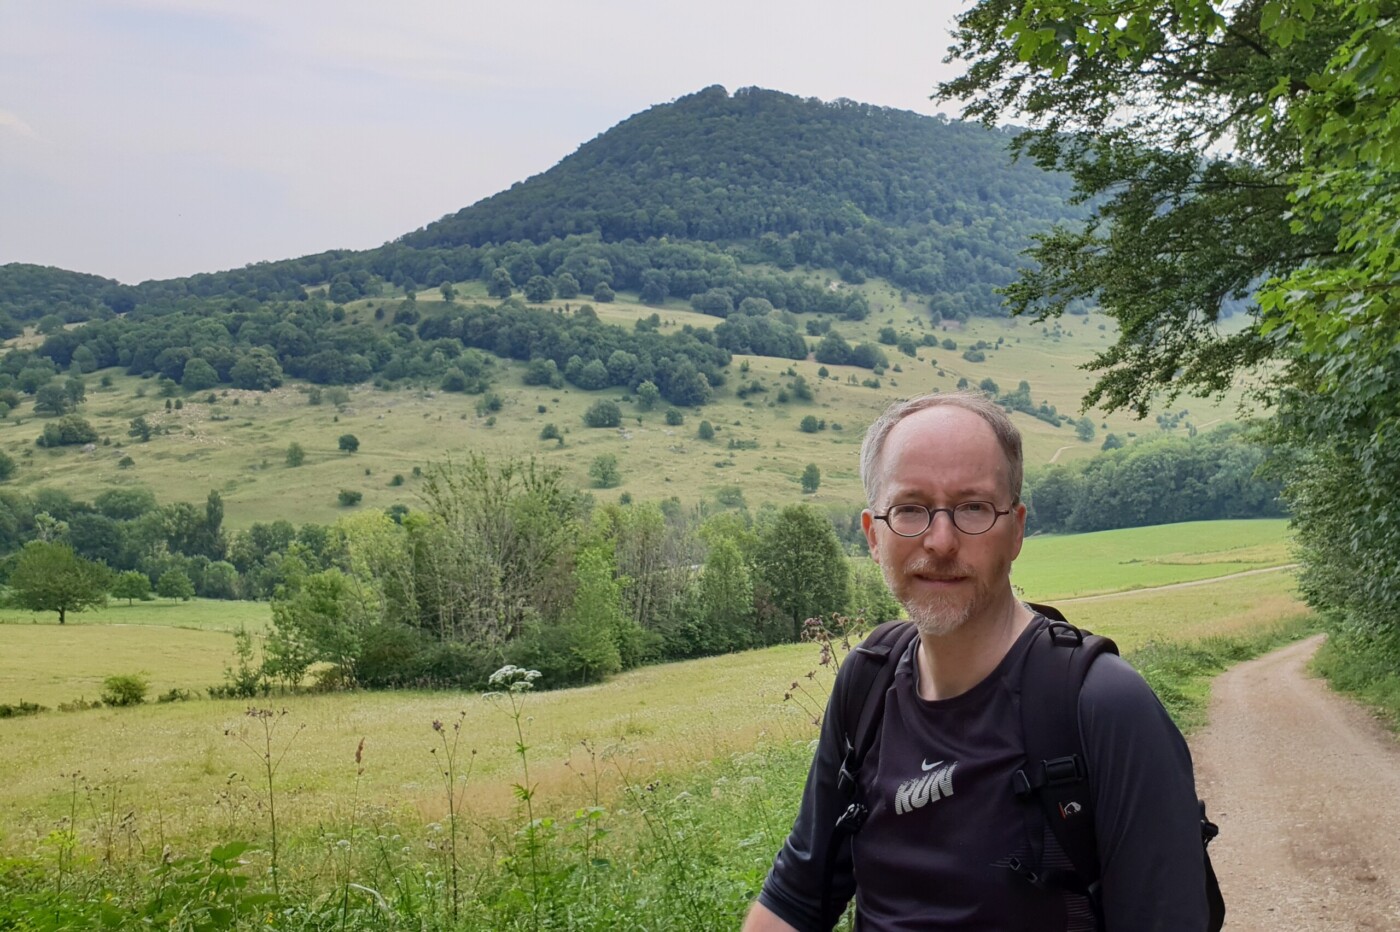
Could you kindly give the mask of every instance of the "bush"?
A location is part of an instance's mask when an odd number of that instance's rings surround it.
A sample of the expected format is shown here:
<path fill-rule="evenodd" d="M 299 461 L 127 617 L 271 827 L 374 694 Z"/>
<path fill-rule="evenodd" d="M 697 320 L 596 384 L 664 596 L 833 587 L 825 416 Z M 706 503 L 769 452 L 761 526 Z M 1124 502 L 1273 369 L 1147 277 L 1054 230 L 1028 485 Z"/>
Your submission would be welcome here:
<path fill-rule="evenodd" d="M 617 403 L 610 400 L 601 400 L 594 403 L 584 415 L 584 422 L 587 427 L 600 428 L 618 427 L 621 423 L 621 411 Z"/>
<path fill-rule="evenodd" d="M 362 499 L 362 492 L 357 490 L 341 489 L 338 493 L 338 501 L 341 506 L 349 507 L 358 504 Z"/>
<path fill-rule="evenodd" d="M 299 443 L 293 442 L 288 447 L 285 454 L 285 462 L 288 467 L 298 467 L 302 465 L 305 459 L 305 450 Z"/>
<path fill-rule="evenodd" d="M 710 441 L 714 439 L 715 435 L 715 431 L 711 423 L 707 420 L 702 420 L 698 428 L 697 435 L 698 439 L 706 441 Z"/>
<path fill-rule="evenodd" d="M 340 436 L 338 440 L 338 446 L 340 450 L 349 453 L 354 453 L 359 449 L 360 442 L 355 435 L 346 433 Z"/>
<path fill-rule="evenodd" d="M 684 415 L 678 408 L 670 407 L 665 411 L 665 421 L 668 426 L 681 426 L 684 422 Z"/>
<path fill-rule="evenodd" d="M 136 675 L 116 675 L 105 678 L 101 700 L 106 706 L 119 707 L 133 706 L 143 703 L 149 687 L 147 682 L 143 677 Z"/>
<path fill-rule="evenodd" d="M 10 718 L 35 714 L 47 710 L 45 706 L 21 700 L 16 704 L 0 703 L 0 719 Z"/>

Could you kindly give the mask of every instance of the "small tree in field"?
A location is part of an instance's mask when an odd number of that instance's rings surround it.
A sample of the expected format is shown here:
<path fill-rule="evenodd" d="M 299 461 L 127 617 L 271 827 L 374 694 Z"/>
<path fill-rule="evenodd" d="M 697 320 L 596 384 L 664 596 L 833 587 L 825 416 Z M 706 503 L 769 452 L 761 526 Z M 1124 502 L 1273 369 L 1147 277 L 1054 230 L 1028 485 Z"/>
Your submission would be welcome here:
<path fill-rule="evenodd" d="M 116 578 L 110 593 L 114 598 L 127 598 L 129 606 L 136 600 L 147 600 L 151 594 L 151 588 L 149 579 L 145 573 L 138 571 L 128 571 L 122 573 Z"/>
<path fill-rule="evenodd" d="M 56 611 L 59 615 L 59 624 L 65 624 L 67 611 L 80 611 L 105 604 L 110 573 L 100 564 L 79 557 L 66 544 L 30 541 L 20 553 L 9 579 L 15 602 L 21 607 L 35 611 Z"/>
<path fill-rule="evenodd" d="M 172 569 L 161 575 L 157 582 L 156 592 L 160 597 L 187 601 L 194 596 L 194 586 L 190 579 L 182 570 Z"/>
<path fill-rule="evenodd" d="M 340 436 L 338 440 L 338 446 L 341 451 L 348 453 L 356 453 L 361 443 L 355 435 L 347 433 Z"/>
<path fill-rule="evenodd" d="M 602 454 L 594 459 L 589 468 L 589 474 L 593 481 L 595 486 L 599 488 L 611 488 L 617 486 L 620 482 L 620 472 L 617 457 L 613 454 Z"/>
<path fill-rule="evenodd" d="M 305 457 L 305 450 L 299 443 L 293 442 L 288 446 L 285 456 L 285 462 L 288 467 L 299 467 L 304 463 Z"/>
<path fill-rule="evenodd" d="M 802 474 L 801 481 L 803 492 L 808 494 L 812 494 L 816 492 L 820 486 L 821 476 L 819 467 L 814 463 L 809 463 Z"/>

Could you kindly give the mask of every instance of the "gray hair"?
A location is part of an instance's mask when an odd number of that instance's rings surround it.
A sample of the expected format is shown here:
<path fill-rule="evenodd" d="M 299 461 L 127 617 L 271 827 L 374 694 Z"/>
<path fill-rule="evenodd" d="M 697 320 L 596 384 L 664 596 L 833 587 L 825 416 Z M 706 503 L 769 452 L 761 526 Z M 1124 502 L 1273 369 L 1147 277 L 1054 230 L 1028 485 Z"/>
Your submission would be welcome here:
<path fill-rule="evenodd" d="M 874 508 L 878 489 L 880 461 L 887 438 L 896 425 L 909 416 L 927 409 L 946 406 L 961 408 L 979 416 L 991 427 L 1007 460 L 1009 485 L 1015 502 L 1020 500 L 1024 471 L 1021 435 L 1002 408 L 985 393 L 974 391 L 959 391 L 950 393 L 932 393 L 893 403 L 868 428 L 861 449 L 860 472 L 869 507 Z"/>

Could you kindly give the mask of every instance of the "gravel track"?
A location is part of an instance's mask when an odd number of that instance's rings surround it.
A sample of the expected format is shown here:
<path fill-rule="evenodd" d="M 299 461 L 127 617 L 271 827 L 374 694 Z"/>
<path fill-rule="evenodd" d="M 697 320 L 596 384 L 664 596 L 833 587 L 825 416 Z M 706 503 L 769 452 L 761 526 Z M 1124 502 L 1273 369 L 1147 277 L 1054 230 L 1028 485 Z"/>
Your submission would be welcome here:
<path fill-rule="evenodd" d="M 1270 932 L 1305 930 L 1400 930 L 1400 742 L 1357 705 L 1335 694 L 1306 671 L 1306 663 L 1323 640 L 1320 635 L 1232 668 L 1213 682 L 1209 726 L 1192 738 L 1198 789 L 1222 831 L 1210 849 L 1227 904 L 1226 930 Z"/>

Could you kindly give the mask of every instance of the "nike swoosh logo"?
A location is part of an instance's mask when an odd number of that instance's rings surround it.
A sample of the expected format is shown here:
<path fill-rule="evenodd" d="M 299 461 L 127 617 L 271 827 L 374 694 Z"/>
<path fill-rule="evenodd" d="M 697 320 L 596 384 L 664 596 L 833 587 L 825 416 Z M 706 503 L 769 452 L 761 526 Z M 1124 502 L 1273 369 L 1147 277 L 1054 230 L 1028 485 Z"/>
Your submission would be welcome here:
<path fill-rule="evenodd" d="M 921 767 L 923 771 L 929 771 L 943 764 L 943 760 L 930 764 L 925 761 L 921 762 Z"/>

